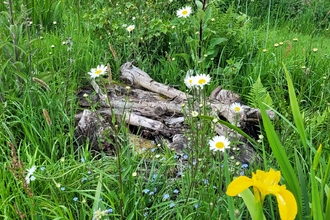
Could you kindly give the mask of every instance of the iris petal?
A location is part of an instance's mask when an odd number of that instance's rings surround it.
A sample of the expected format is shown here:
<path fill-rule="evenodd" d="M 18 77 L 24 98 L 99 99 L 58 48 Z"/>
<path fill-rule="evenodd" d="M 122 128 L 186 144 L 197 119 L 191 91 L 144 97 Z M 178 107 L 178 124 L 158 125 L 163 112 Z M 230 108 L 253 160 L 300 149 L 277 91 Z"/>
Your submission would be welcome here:
<path fill-rule="evenodd" d="M 265 172 L 261 170 L 257 170 L 256 173 L 252 173 L 252 179 L 245 176 L 241 176 L 233 180 L 228 186 L 226 194 L 229 196 L 235 196 L 251 186 L 253 186 L 255 199 L 255 203 L 261 202 L 262 205 L 264 199 L 266 195 L 272 194 L 276 196 L 277 201 L 279 209 L 281 220 L 293 220 L 297 214 L 297 204 L 294 196 L 291 192 L 286 189 L 285 185 L 278 185 L 281 177 L 280 171 L 276 171 L 271 168 L 269 172 Z"/>
<path fill-rule="evenodd" d="M 286 190 L 285 186 L 281 186 L 281 190 L 280 191 L 276 196 L 279 209 L 281 220 L 294 220 L 297 213 L 297 206 L 295 198 L 291 192 L 287 190 Z"/>
<path fill-rule="evenodd" d="M 240 176 L 232 181 L 228 186 L 226 193 L 229 196 L 235 196 L 243 191 L 253 185 L 253 180 L 245 176 Z"/>

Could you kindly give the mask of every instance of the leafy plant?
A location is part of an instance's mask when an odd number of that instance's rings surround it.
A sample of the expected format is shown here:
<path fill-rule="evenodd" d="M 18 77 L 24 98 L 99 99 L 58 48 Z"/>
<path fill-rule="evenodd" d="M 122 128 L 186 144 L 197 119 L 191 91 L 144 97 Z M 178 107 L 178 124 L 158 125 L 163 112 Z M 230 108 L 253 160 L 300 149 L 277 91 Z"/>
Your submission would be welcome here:
<path fill-rule="evenodd" d="M 259 75 L 256 81 L 252 84 L 251 89 L 248 95 L 247 96 L 248 104 L 256 108 L 258 107 L 258 100 L 259 100 L 267 105 L 266 109 L 270 107 L 271 108 L 273 108 L 273 102 L 271 98 L 269 93 L 263 85 L 260 78 L 260 75 Z"/>

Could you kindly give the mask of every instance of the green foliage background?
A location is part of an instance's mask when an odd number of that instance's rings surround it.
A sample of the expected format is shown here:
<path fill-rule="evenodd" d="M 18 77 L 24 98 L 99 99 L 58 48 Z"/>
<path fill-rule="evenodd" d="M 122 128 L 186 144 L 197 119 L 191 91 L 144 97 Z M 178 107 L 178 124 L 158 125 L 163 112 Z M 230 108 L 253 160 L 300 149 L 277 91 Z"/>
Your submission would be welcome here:
<path fill-rule="evenodd" d="M 131 153 L 131 147 L 127 138 L 127 129 L 123 122 L 118 122 L 121 126 L 116 132 L 121 141 L 117 143 L 121 149 L 115 157 L 90 154 L 88 142 L 77 148 L 74 138 L 75 120 L 74 115 L 80 110 L 77 104 L 77 95 L 80 89 L 89 86 L 88 71 L 100 64 L 110 64 L 114 80 L 119 81 L 120 66 L 130 60 L 156 80 L 186 92 L 183 80 L 189 69 L 211 75 L 212 82 L 205 90 L 205 97 L 219 85 L 240 95 L 243 103 L 258 108 L 262 102 L 278 116 L 277 120 L 268 125 L 260 124 L 262 134 L 266 137 L 258 144 L 252 143 L 263 159 L 263 164 L 251 165 L 244 171 L 249 177 L 255 170 L 271 167 L 278 170 L 283 169 L 279 164 L 272 146 L 268 142 L 263 126 L 267 127 L 268 133 L 278 137 L 275 144 L 282 146 L 295 175 L 299 176 L 299 182 L 302 192 L 302 207 L 308 209 L 308 198 L 315 209 L 321 210 L 324 220 L 330 215 L 329 194 L 329 148 L 330 92 L 329 88 L 330 66 L 330 2 L 326 0 L 277 0 L 259 1 L 221 0 L 196 2 L 192 1 L 142 0 L 126 1 L 98 0 L 94 1 L 40 0 L 12 0 L 0 5 L 0 151 L 3 155 L 0 159 L 0 219 L 92 219 L 95 211 L 113 209 L 103 218 L 116 219 L 228 219 L 235 214 L 237 219 L 249 219 L 249 214 L 241 200 L 237 197 L 230 203 L 224 193 L 225 186 L 224 163 L 220 155 L 211 156 L 208 150 L 208 140 L 215 134 L 208 120 L 200 118 L 205 130 L 192 129 L 191 134 L 195 144 L 193 153 L 188 155 L 190 165 L 194 163 L 194 155 L 201 159 L 196 168 L 179 175 L 184 165 L 179 163 L 174 153 L 162 148 L 140 155 Z M 264 206 L 265 219 L 278 219 L 277 204 L 270 198 Z M 24 175 L 33 165 L 37 165 L 36 178 L 28 187 L 24 184 Z M 234 159 L 226 167 L 231 179 L 243 169 Z M 192 6 L 193 14 L 187 18 L 178 18 L 175 11 L 187 5 Z M 187 116 L 187 123 L 194 128 L 198 120 Z M 301 215 L 297 218 L 311 219 L 316 213 L 306 211 L 308 216 Z M 321 143 L 324 149 L 315 160 L 317 148 Z M 45 109 L 51 120 L 51 127 L 47 123 L 44 114 Z M 126 30 L 127 25 L 136 25 L 132 33 Z M 203 10 L 197 6 L 206 2 L 209 6 Z M 318 166 L 311 172 L 313 161 L 318 161 Z M 319 198 L 321 206 L 315 205 L 315 198 Z M 236 209 L 226 212 L 232 203 Z M 164 194 L 170 194 L 170 199 L 164 199 Z M 146 188 L 156 194 L 145 193 Z M 122 162 L 118 166 L 118 156 Z M 172 193 L 176 188 L 180 193 Z"/>

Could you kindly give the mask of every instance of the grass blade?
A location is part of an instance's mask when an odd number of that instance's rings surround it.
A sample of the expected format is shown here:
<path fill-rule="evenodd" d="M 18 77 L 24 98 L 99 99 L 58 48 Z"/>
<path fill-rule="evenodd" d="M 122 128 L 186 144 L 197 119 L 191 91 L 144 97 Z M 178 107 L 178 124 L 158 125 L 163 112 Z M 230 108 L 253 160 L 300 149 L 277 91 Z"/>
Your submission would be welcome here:
<path fill-rule="evenodd" d="M 98 183 L 95 194 L 93 206 L 93 210 L 92 208 L 93 212 L 94 212 L 100 208 L 99 205 L 101 196 L 102 186 L 102 174 L 100 174 L 100 176 L 98 180 Z"/>

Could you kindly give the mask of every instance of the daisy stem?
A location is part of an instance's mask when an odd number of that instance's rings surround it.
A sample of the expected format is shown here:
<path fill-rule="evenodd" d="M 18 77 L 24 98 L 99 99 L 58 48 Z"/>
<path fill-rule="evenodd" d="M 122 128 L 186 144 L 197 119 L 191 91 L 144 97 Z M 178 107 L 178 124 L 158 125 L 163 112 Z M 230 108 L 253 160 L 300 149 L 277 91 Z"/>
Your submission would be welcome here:
<path fill-rule="evenodd" d="M 199 26 L 199 41 L 198 56 L 200 58 L 202 57 L 202 53 L 203 39 L 203 21 L 204 20 L 200 19 Z M 203 7 L 202 5 L 202 10 L 204 11 L 206 10 L 207 0 L 203 0 L 202 3 Z"/>
<path fill-rule="evenodd" d="M 120 215 L 120 219 L 124 219 L 123 206 L 124 208 L 123 201 L 123 196 L 124 198 L 123 189 L 122 173 L 121 162 L 121 152 L 120 150 L 123 143 L 120 140 L 120 138 L 115 138 L 120 135 L 120 126 L 116 126 L 116 124 L 117 120 L 115 114 L 113 106 L 112 108 L 110 97 L 107 91 L 107 88 L 105 83 L 103 81 L 103 88 L 105 88 L 105 94 L 111 113 L 112 118 L 109 122 L 111 125 L 113 129 L 114 135 L 113 142 L 114 140 L 115 153 L 117 157 L 118 174 L 119 190 L 119 195 L 120 209 L 119 207 Z M 110 74 L 112 70 L 109 70 L 108 74 Z"/>

